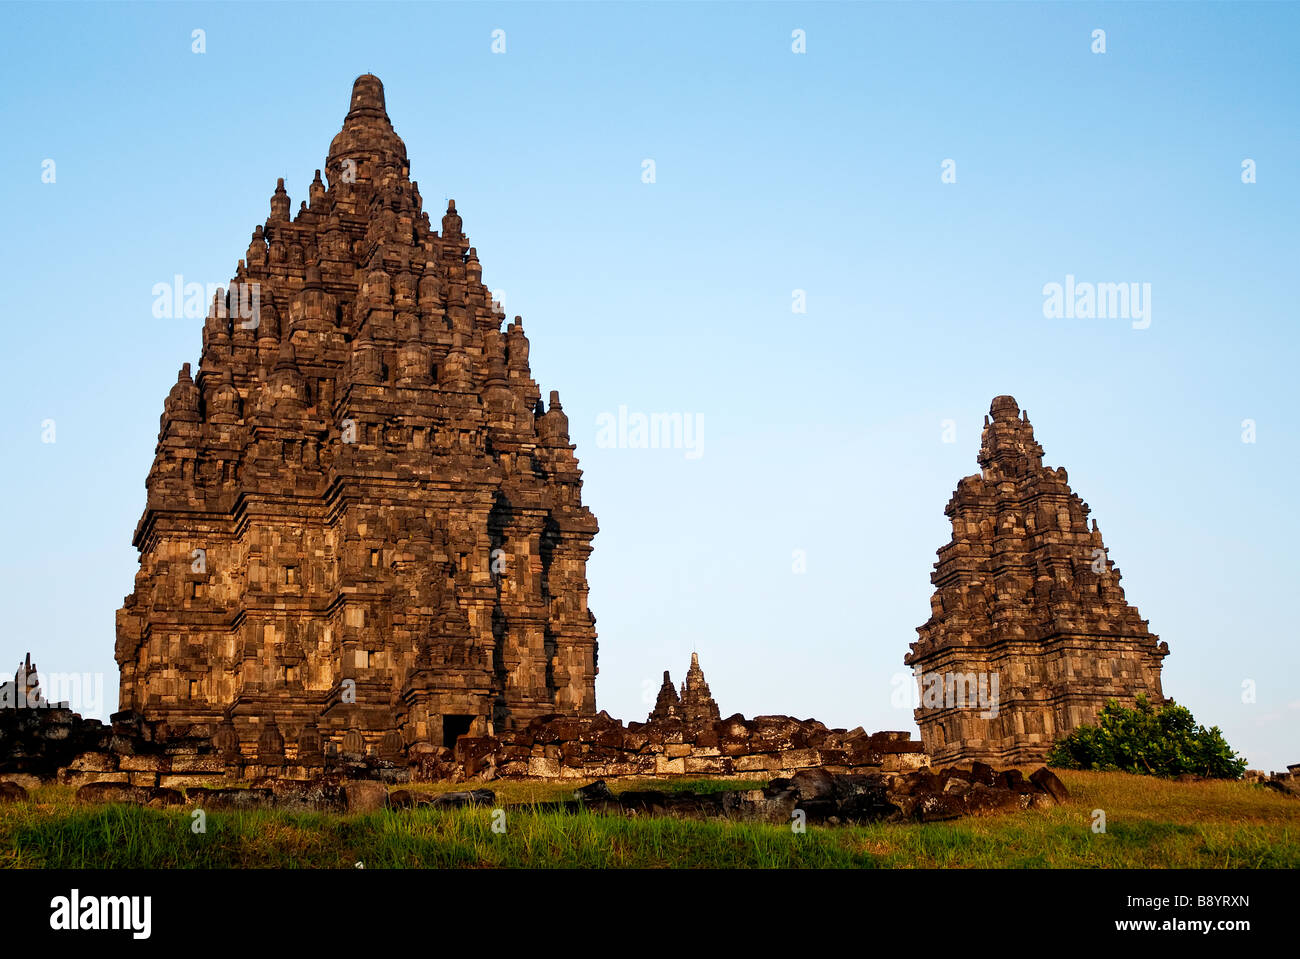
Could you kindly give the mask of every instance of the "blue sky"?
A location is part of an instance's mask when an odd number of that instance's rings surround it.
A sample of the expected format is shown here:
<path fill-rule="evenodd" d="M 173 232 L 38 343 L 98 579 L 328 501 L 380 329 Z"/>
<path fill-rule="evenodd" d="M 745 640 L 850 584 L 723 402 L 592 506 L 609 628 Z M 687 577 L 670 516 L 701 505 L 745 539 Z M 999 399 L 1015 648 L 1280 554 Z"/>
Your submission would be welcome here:
<path fill-rule="evenodd" d="M 8 5 L 0 68 L 5 282 L 0 380 L 6 516 L 0 592 L 7 613 L 0 665 L 32 650 L 43 669 L 105 674 L 105 714 L 115 708 L 114 613 L 132 587 L 137 555 L 131 546 L 164 397 L 181 363 L 198 361 L 201 321 L 152 317 L 152 285 L 173 278 L 227 281 L 282 175 L 296 207 L 342 121 L 354 77 L 376 72 L 429 208 L 453 196 L 492 286 L 524 320 L 541 389 L 560 389 L 600 529 L 589 573 L 601 644 L 598 704 L 624 719 L 643 718 L 664 668 L 680 681 L 696 649 L 724 713 L 786 712 L 852 728 L 915 729 L 909 710 L 891 707 L 892 680 L 929 609 L 929 571 L 950 530 L 942 511 L 959 478 L 975 471 L 980 425 L 993 395 L 1011 392 L 1028 411 L 1047 455 L 1093 509 L 1129 597 L 1169 646 L 1164 688 L 1263 769 L 1299 761 L 1295 572 L 1298 143 L 1296 5 L 877 4 Z M 1138 331 L 1125 319 L 1045 319 L 1042 286 L 1070 275 L 1081 281 L 1151 283 L 1151 326 Z M 598 447 L 596 418 L 619 408 L 703 417 L 704 453 Z M 1242 160 L 1255 160 L 1258 182 L 1242 183 Z M 1093 30 L 1106 30 L 1106 53 L 1091 53 Z M 791 52 L 793 30 L 806 31 L 807 53 Z M 41 443 L 43 420 L 56 421 L 56 443 Z M 956 162 L 956 183 L 940 182 L 944 159 Z M 192 30 L 205 30 L 206 53 L 192 53 Z M 1241 442 L 1244 419 L 1256 421 L 1256 443 Z M 805 290 L 807 312 L 792 313 L 793 290 Z M 792 573 L 794 550 L 806 551 L 807 573 Z M 492 31 L 505 30 L 506 52 L 492 53 Z M 42 183 L 43 160 L 55 160 L 56 182 Z"/>

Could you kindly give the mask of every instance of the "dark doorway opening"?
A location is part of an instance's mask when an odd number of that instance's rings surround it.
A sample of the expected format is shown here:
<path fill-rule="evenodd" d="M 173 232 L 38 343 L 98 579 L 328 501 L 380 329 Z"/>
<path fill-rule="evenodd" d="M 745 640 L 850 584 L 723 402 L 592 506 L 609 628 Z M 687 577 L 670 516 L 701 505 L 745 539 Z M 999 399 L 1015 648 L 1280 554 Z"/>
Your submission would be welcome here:
<path fill-rule="evenodd" d="M 450 748 L 454 748 L 458 736 L 469 734 L 474 716 L 449 714 L 443 716 L 443 746 Z"/>

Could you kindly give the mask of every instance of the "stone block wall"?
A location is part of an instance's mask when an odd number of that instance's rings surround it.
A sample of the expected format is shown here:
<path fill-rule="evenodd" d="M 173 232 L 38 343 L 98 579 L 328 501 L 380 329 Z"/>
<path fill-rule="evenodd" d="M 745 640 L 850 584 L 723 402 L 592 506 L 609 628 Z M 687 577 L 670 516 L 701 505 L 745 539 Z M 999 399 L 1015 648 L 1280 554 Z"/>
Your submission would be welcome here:
<path fill-rule="evenodd" d="M 337 754 L 295 755 L 293 750 L 265 750 L 253 755 L 222 750 L 219 728 L 205 723 L 176 729 L 163 722 L 146 721 L 142 715 L 127 710 L 113 715 L 109 726 L 62 708 L 0 710 L 0 782 L 12 782 L 26 789 L 54 783 L 78 788 L 93 783 L 164 789 L 215 788 L 262 779 L 316 780 L 327 773 L 346 779 L 404 782 L 410 779 L 410 766 L 381 759 L 377 754 L 341 755 Z"/>
<path fill-rule="evenodd" d="M 779 715 L 759 716 L 748 720 L 739 714 L 710 723 L 687 723 L 676 719 L 624 725 L 603 711 L 592 718 L 540 718 L 522 729 L 491 737 L 461 738 L 452 752 L 427 753 L 415 763 L 415 779 L 506 778 L 574 779 L 675 776 L 750 779 L 789 777 L 804 769 L 824 769 L 832 773 L 867 772 L 906 772 L 930 765 L 921 745 L 904 732 L 867 733 L 863 730 L 830 729 L 820 722 Z"/>

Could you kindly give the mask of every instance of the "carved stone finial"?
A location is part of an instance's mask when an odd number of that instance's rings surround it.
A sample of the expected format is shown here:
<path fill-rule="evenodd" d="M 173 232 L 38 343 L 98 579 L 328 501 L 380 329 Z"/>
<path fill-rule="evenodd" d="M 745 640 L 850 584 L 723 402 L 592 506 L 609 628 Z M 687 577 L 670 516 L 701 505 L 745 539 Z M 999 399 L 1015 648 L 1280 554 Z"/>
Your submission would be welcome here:
<path fill-rule="evenodd" d="M 447 210 L 442 219 L 442 235 L 447 238 L 459 238 L 462 234 L 463 222 L 461 216 L 457 213 L 455 200 L 451 198 L 448 202 Z"/>
<path fill-rule="evenodd" d="M 354 81 L 348 118 L 363 117 L 367 116 L 387 118 L 384 87 L 379 78 L 372 74 L 367 73 L 360 76 Z"/>
<path fill-rule="evenodd" d="M 277 178 L 277 185 L 271 199 L 271 214 L 270 219 L 274 221 L 287 221 L 289 217 L 289 212 L 291 200 L 284 186 L 284 178 Z"/>

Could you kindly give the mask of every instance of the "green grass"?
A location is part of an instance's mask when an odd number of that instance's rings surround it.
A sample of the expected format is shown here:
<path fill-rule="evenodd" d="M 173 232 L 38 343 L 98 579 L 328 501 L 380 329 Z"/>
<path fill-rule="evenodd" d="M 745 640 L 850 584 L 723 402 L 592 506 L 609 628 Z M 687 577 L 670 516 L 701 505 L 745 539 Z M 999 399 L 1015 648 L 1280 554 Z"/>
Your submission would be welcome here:
<path fill-rule="evenodd" d="M 1179 783 L 1123 774 L 1062 771 L 1073 798 L 1063 807 L 922 825 L 810 826 L 802 835 L 782 826 L 509 810 L 504 834 L 494 833 L 492 809 L 441 810 L 424 808 L 346 816 L 268 811 L 207 813 L 205 834 L 192 833 L 190 810 L 153 810 L 130 806 L 92 806 L 76 804 L 68 787 L 42 787 L 28 802 L 0 806 L 0 864 L 11 867 L 128 868 L 353 867 L 359 861 L 367 868 L 544 867 L 577 868 L 666 867 L 1089 867 L 1093 868 L 1184 867 L 1300 868 L 1300 801 L 1238 782 Z M 502 803 L 534 803 L 570 797 L 574 783 L 511 782 L 491 784 Z M 671 780 L 612 783 L 616 791 L 649 788 L 699 791 L 754 787 L 754 782 Z M 1106 811 L 1106 834 L 1091 831 L 1093 809 Z M 437 792 L 468 788 L 464 783 L 412 787 Z"/>

